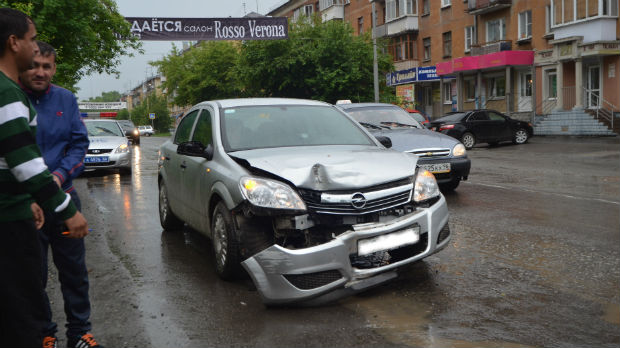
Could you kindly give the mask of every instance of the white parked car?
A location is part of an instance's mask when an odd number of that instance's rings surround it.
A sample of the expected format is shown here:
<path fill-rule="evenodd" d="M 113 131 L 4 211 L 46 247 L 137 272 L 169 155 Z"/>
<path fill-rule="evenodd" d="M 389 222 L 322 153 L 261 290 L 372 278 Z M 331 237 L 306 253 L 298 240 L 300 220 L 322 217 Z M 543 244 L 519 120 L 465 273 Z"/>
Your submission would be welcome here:
<path fill-rule="evenodd" d="M 153 126 L 147 125 L 143 126 L 138 126 L 138 131 L 139 129 L 140 136 L 150 136 L 154 134 L 154 131 L 152 127 Z"/>
<path fill-rule="evenodd" d="M 118 169 L 122 172 L 131 172 L 132 158 L 130 146 L 122 128 L 118 122 L 113 120 L 84 120 L 87 130 L 90 143 L 84 162 L 86 170 L 101 169 Z"/>

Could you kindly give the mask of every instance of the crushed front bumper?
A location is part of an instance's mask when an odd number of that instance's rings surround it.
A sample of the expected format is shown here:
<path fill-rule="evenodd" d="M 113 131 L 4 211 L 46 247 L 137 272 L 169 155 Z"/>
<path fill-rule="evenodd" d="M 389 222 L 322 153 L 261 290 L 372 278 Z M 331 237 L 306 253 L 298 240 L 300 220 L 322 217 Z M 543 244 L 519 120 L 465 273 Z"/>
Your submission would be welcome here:
<path fill-rule="evenodd" d="M 293 250 L 274 245 L 246 259 L 242 264 L 253 280 L 265 303 L 270 305 L 300 303 L 308 304 L 327 302 L 379 284 L 396 277 L 395 270 L 399 267 L 422 259 L 438 251 L 447 245 L 450 239 L 448 223 L 448 211 L 445 199 L 441 194 L 439 201 L 427 208 L 420 208 L 409 214 L 390 221 L 352 226 L 351 230 L 337 236 L 327 243 L 307 248 Z M 352 260 L 357 254 L 358 241 L 364 239 L 404 230 L 415 226 L 419 227 L 420 241 L 418 252 L 405 259 L 375 267 L 367 267 L 359 268 L 352 265 Z"/>

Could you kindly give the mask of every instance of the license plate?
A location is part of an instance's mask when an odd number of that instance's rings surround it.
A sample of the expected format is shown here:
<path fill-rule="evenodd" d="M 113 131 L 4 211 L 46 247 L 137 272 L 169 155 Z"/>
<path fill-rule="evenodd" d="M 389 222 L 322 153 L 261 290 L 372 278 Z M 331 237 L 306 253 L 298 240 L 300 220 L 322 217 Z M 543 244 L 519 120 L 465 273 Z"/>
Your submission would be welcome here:
<path fill-rule="evenodd" d="M 361 256 L 367 255 L 379 251 L 384 251 L 398 248 L 404 246 L 414 244 L 418 242 L 420 229 L 419 227 L 412 227 L 403 230 L 365 239 L 358 240 L 358 255 Z"/>
<path fill-rule="evenodd" d="M 100 156 L 96 157 L 86 157 L 84 161 L 86 163 L 100 163 L 109 162 L 109 157 L 107 156 Z"/>
<path fill-rule="evenodd" d="M 451 171 L 451 164 L 449 163 L 437 163 L 433 164 L 424 164 L 420 165 L 420 167 L 427 170 L 432 173 L 446 173 Z"/>

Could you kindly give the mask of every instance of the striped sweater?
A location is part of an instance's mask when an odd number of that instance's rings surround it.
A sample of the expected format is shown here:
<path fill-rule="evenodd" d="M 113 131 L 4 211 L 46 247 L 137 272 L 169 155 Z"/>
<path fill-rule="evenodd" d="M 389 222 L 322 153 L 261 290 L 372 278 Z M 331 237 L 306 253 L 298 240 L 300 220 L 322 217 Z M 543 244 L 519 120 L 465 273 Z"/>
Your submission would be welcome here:
<path fill-rule="evenodd" d="M 14 221 L 32 219 L 31 204 L 35 200 L 45 211 L 57 213 L 60 219 L 65 220 L 75 214 L 76 208 L 69 196 L 59 188 L 48 171 L 35 140 L 36 122 L 36 112 L 27 97 L 17 84 L 0 71 L 0 222 Z"/>

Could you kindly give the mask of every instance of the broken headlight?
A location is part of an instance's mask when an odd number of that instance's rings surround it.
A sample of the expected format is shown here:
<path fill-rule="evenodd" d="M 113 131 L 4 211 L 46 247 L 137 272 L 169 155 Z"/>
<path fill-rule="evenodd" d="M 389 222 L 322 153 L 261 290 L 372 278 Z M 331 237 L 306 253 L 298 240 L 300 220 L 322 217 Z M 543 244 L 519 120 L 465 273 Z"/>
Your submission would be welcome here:
<path fill-rule="evenodd" d="M 296 192 L 290 187 L 282 183 L 267 179 L 252 177 L 243 177 L 240 181 L 240 188 L 243 195 L 250 203 L 256 206 L 268 208 L 279 209 L 306 210 L 306 205 Z"/>
<path fill-rule="evenodd" d="M 419 170 L 415 181 L 414 192 L 414 201 L 418 202 L 425 201 L 429 199 L 434 197 L 439 196 L 440 192 L 435 178 L 433 174 L 426 170 Z"/>

